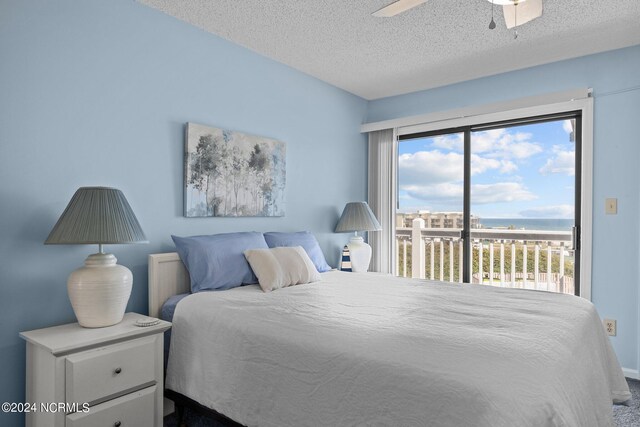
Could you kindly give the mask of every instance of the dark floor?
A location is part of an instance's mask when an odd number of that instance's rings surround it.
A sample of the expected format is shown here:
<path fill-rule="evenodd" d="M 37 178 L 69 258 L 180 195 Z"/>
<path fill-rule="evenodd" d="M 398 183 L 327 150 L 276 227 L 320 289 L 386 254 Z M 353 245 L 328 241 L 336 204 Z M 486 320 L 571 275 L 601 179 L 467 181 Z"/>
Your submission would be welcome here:
<path fill-rule="evenodd" d="M 621 427 L 636 427 L 640 426 L 640 381 L 631 379 L 627 379 L 632 395 L 632 399 L 625 405 L 616 405 L 613 409 L 616 426 Z"/>
<path fill-rule="evenodd" d="M 632 394 L 632 399 L 626 405 L 615 405 L 613 409 L 615 423 L 617 427 L 636 427 L 640 426 L 640 381 L 628 379 L 629 386 Z M 203 417 L 191 412 L 187 409 L 185 412 L 185 425 L 189 427 L 226 427 L 226 425 Z M 177 427 L 177 421 L 174 414 L 165 417 L 164 427 Z"/>

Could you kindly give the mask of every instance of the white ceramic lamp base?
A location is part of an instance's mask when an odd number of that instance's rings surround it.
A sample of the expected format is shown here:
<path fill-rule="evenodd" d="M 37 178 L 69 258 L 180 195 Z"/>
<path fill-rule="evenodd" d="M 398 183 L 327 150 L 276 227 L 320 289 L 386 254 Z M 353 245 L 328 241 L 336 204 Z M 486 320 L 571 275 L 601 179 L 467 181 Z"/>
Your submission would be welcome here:
<path fill-rule="evenodd" d="M 348 245 L 350 254 L 351 268 L 353 272 L 367 272 L 368 270 L 371 258 L 372 250 L 371 246 L 365 242 L 361 236 L 352 236 Z"/>
<path fill-rule="evenodd" d="M 99 328 L 113 325 L 122 321 L 132 288 L 132 273 L 128 268 L 116 264 L 117 260 L 113 254 L 96 253 L 89 256 L 85 261 L 85 266 L 74 271 L 69 277 L 67 286 L 69 298 L 78 321 L 81 326 L 89 328 Z"/>

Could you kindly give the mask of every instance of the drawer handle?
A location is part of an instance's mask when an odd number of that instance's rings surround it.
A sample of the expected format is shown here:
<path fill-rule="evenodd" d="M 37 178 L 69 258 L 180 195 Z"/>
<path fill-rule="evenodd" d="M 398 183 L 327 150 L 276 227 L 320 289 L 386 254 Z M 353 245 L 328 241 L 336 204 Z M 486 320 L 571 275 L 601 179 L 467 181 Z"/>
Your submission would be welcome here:
<path fill-rule="evenodd" d="M 123 370 L 119 367 L 115 369 L 114 372 L 116 374 L 120 374 L 122 371 Z M 119 425 L 115 427 L 117 427 L 120 425 L 118 424 Z M 119 420 L 118 423 L 120 423 Z"/>
<path fill-rule="evenodd" d="M 120 421 L 116 421 L 114 424 L 114 427 L 119 427 L 121 426 L 121 422 Z"/>

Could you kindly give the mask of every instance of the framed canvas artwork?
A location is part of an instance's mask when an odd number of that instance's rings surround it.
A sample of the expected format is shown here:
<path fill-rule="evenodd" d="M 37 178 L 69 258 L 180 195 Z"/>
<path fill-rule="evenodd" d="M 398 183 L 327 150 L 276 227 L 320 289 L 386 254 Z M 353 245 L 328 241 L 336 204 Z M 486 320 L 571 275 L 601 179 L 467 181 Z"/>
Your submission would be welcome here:
<path fill-rule="evenodd" d="M 284 216 L 284 197 L 286 178 L 286 150 L 285 143 L 273 139 L 191 123 L 187 123 L 185 148 L 184 205 L 184 217 L 247 217 Z"/>

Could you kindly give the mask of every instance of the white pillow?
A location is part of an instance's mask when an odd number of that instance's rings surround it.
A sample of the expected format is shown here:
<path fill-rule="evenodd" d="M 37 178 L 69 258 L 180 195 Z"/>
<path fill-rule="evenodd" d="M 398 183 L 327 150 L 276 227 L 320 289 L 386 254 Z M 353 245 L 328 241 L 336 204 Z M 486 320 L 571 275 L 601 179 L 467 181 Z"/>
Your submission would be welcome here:
<path fill-rule="evenodd" d="M 300 246 L 294 247 L 280 247 L 268 249 L 256 249 L 246 250 L 244 254 L 253 271 L 257 277 L 260 285 L 264 292 L 269 292 L 281 288 L 293 285 L 315 282 L 322 279 L 316 268 L 304 249 Z"/>

